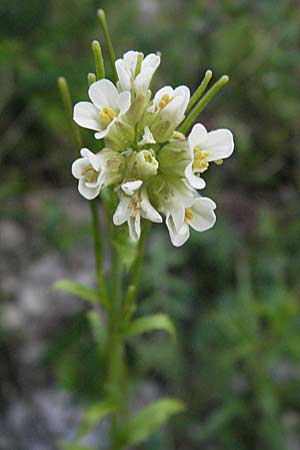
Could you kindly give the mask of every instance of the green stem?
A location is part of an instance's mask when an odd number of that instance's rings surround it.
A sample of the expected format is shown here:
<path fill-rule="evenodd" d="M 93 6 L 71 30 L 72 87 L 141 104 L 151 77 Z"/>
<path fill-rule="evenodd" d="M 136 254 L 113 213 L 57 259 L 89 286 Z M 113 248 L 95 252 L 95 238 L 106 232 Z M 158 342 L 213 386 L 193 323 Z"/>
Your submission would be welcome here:
<path fill-rule="evenodd" d="M 97 10 L 97 14 L 99 18 L 103 32 L 107 46 L 111 65 L 112 75 L 112 81 L 116 82 L 117 78 L 117 75 L 115 67 L 115 54 L 108 28 L 105 13 L 102 9 Z"/>
<path fill-rule="evenodd" d="M 64 77 L 58 77 L 58 85 L 59 89 L 62 99 L 69 127 L 74 145 L 77 152 L 79 152 L 82 147 L 82 141 L 79 129 L 73 120 L 73 110 L 72 101 L 67 81 Z"/>
<path fill-rule="evenodd" d="M 140 239 L 138 243 L 137 254 L 132 270 L 130 279 L 124 303 L 124 316 L 126 320 L 129 320 L 133 313 L 135 309 L 136 298 L 137 298 L 139 282 L 142 265 L 146 238 L 150 229 L 151 225 L 151 221 L 145 221 L 142 225 L 142 230 Z"/>
<path fill-rule="evenodd" d="M 204 77 L 201 82 L 199 86 L 193 94 L 188 104 L 187 109 L 188 110 L 190 110 L 195 103 L 196 103 L 203 93 L 208 85 L 212 77 L 212 73 L 213 74 L 211 70 L 207 70 L 205 73 Z"/>
<path fill-rule="evenodd" d="M 111 446 L 111 450 L 120 450 L 122 447 L 120 441 L 120 432 L 124 426 L 122 419 L 123 402 L 124 403 L 122 387 L 123 383 L 122 377 L 125 372 L 124 369 L 125 364 L 124 357 L 124 344 L 120 324 L 122 320 L 122 266 L 121 261 L 116 249 L 112 248 L 111 292 L 111 301 L 109 313 L 109 324 L 108 333 L 109 337 L 108 346 L 108 394 L 111 404 L 115 406 L 115 412 L 113 412 L 110 432 Z"/>
<path fill-rule="evenodd" d="M 95 263 L 96 274 L 98 290 L 99 296 L 103 304 L 108 308 L 109 304 L 106 290 L 106 286 L 104 276 L 102 269 L 102 254 L 103 250 L 102 247 L 102 243 L 100 233 L 100 226 L 98 212 L 97 204 L 97 200 L 95 199 L 90 201 L 90 205 L 92 221 L 92 227 L 94 247 Z"/>
<path fill-rule="evenodd" d="M 196 105 L 188 115 L 180 127 L 178 131 L 179 131 L 185 134 L 199 114 L 204 108 L 212 98 L 221 88 L 223 86 L 229 81 L 229 77 L 227 75 L 223 75 L 207 92 L 199 101 Z"/>

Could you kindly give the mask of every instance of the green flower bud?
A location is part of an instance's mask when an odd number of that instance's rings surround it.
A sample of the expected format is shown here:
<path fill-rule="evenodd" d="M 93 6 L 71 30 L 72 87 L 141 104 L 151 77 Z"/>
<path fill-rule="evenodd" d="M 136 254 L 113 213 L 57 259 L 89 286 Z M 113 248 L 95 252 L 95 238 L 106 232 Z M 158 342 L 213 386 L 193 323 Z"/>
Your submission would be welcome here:
<path fill-rule="evenodd" d="M 188 144 L 186 140 L 175 140 L 171 141 L 162 148 L 158 155 L 159 167 L 160 173 L 162 173 L 167 177 L 185 177 L 185 169 L 189 163 L 191 163 L 192 159 Z"/>

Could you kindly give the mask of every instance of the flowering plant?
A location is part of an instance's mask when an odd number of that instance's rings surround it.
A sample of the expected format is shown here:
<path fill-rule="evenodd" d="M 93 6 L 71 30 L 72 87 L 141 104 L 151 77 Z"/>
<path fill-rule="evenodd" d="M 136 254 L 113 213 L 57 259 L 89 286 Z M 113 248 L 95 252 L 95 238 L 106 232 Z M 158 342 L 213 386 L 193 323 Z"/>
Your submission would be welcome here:
<path fill-rule="evenodd" d="M 92 45 L 97 71 L 88 75 L 88 101 L 77 102 L 73 110 L 68 86 L 64 78 L 59 78 L 59 85 L 68 116 L 75 145 L 81 156 L 72 163 L 72 174 L 78 181 L 78 190 L 83 197 L 90 201 L 92 218 L 96 268 L 98 286 L 96 290 L 69 280 L 59 280 L 55 286 L 76 294 L 88 301 L 101 303 L 104 313 L 96 317 L 103 332 L 101 345 L 104 349 L 106 364 L 107 380 L 102 401 L 90 406 L 83 418 L 84 434 L 105 415 L 111 415 L 111 450 L 117 450 L 142 441 L 172 414 L 179 412 L 182 408 L 181 402 L 166 397 L 149 405 L 131 417 L 129 413 L 128 400 L 124 390 L 126 366 L 125 343 L 127 336 L 156 329 L 163 329 L 174 335 L 174 326 L 167 316 L 159 314 L 133 319 L 136 305 L 138 283 L 141 267 L 145 236 L 150 222 L 161 223 L 165 221 L 173 246 L 182 246 L 190 236 L 190 227 L 197 231 L 206 231 L 214 225 L 216 204 L 213 200 L 200 194 L 206 185 L 204 178 L 211 162 L 219 164 L 233 153 L 234 145 L 232 133 L 226 129 L 207 131 L 204 125 L 199 123 L 190 128 L 201 111 L 215 94 L 229 79 L 224 75 L 205 93 L 213 73 L 208 70 L 197 90 L 190 96 L 189 88 L 183 85 L 175 88 L 168 86 L 162 87 L 153 96 L 150 86 L 161 59 L 159 54 L 150 54 L 145 57 L 141 52 L 129 51 L 116 60 L 104 13 L 99 9 L 98 14 L 110 56 L 111 76 L 107 79 L 99 41 L 93 41 Z M 111 259 L 109 274 L 103 272 L 103 240 L 98 217 L 98 206 L 100 197 L 107 222 Z M 92 150 L 83 146 L 77 125 L 94 131 L 94 144 Z M 127 222 L 129 233 L 118 233 L 118 227 Z M 64 443 L 62 448 L 73 448 L 70 444 Z M 81 431 L 75 439 L 79 440 L 83 437 Z M 130 273 L 124 278 L 124 269 Z"/>

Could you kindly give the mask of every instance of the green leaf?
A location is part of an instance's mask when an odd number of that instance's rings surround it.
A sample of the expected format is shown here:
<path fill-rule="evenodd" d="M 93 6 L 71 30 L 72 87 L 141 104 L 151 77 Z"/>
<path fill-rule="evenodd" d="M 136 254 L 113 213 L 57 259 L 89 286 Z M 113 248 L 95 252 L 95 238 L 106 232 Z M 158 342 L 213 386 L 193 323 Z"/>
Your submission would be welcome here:
<path fill-rule="evenodd" d="M 128 324 L 125 330 L 125 335 L 132 335 L 154 330 L 164 330 L 169 333 L 173 337 L 175 337 L 176 331 L 173 323 L 167 315 L 163 314 L 155 314 L 153 315 L 145 316 L 137 319 Z"/>
<path fill-rule="evenodd" d="M 127 444 L 136 444 L 145 441 L 151 433 L 161 426 L 166 423 L 170 416 L 179 413 L 184 410 L 184 405 L 179 401 L 175 399 L 167 397 L 153 402 L 145 407 L 130 419 L 128 427 Z"/>
<path fill-rule="evenodd" d="M 114 409 L 106 402 L 97 402 L 88 407 L 84 413 L 79 424 L 78 429 L 76 434 L 76 438 L 79 439 L 89 432 L 94 426 L 98 424 L 101 419 L 105 416 L 111 413 Z"/>
<path fill-rule="evenodd" d="M 60 279 L 62 280 L 58 280 L 51 286 L 55 289 L 59 289 L 64 291 L 75 295 L 78 296 L 83 299 L 94 303 L 101 301 L 95 289 L 69 279 Z"/>
<path fill-rule="evenodd" d="M 62 441 L 59 445 L 60 449 L 63 450 L 96 450 L 93 448 L 78 444 L 69 442 L 68 443 L 64 443 Z"/>

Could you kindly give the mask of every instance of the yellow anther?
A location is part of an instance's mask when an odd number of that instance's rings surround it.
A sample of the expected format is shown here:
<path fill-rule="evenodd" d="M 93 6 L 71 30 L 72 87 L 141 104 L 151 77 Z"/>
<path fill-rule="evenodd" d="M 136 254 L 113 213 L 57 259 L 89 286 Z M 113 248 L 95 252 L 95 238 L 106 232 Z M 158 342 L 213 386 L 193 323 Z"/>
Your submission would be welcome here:
<path fill-rule="evenodd" d="M 103 127 L 106 128 L 116 116 L 116 114 L 114 110 L 109 107 L 103 107 L 103 109 L 98 112 L 98 116 L 101 122 Z"/>
<path fill-rule="evenodd" d="M 159 108 L 162 109 L 170 102 L 171 98 L 168 94 L 163 94 L 159 102 Z"/>
<path fill-rule="evenodd" d="M 82 170 L 82 174 L 84 177 L 85 182 L 92 183 L 96 182 L 99 174 L 90 164 L 89 166 L 87 166 Z"/>
<path fill-rule="evenodd" d="M 185 213 L 184 222 L 187 223 L 187 221 L 191 220 L 193 216 L 193 213 L 191 208 L 185 208 Z"/>
<path fill-rule="evenodd" d="M 194 156 L 193 169 L 204 170 L 208 168 L 209 164 L 206 160 L 205 162 L 205 160 L 209 154 L 209 152 L 205 151 L 201 151 L 199 147 L 195 145 L 194 150 Z"/>
<path fill-rule="evenodd" d="M 140 208 L 140 203 L 141 202 L 137 201 L 130 200 L 128 204 L 128 209 L 132 210 L 131 211 L 130 215 L 134 218 L 138 215 Z"/>

